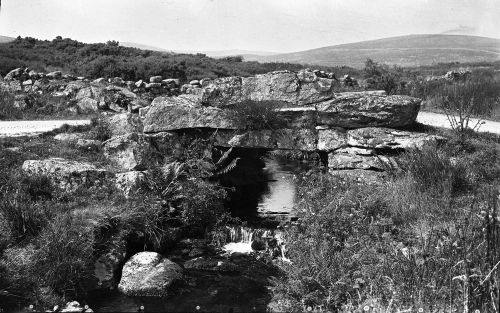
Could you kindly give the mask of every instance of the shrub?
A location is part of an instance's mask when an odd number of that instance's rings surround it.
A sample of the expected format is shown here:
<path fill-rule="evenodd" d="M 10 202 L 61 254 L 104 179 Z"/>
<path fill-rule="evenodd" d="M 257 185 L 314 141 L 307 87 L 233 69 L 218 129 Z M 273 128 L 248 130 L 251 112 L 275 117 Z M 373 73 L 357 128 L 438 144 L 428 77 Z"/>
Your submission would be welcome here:
<path fill-rule="evenodd" d="M 15 100 L 13 94 L 7 91 L 0 89 L 0 120 L 5 120 L 18 119 L 22 117 L 22 113 L 20 109 L 15 106 Z"/>
<path fill-rule="evenodd" d="M 283 128 L 286 124 L 286 120 L 281 116 L 276 111 L 283 107 L 283 103 L 276 101 L 257 101 L 247 100 L 236 104 L 231 107 L 231 116 L 239 127 L 243 129 L 249 129 L 253 130 L 264 129 L 276 129 Z"/>
<path fill-rule="evenodd" d="M 462 135 L 469 129 L 476 130 L 481 126 L 481 120 L 471 124 L 471 117 L 476 116 L 487 115 L 492 109 L 494 103 L 499 101 L 500 93 L 498 84 L 494 82 L 485 80 L 471 80 L 463 82 L 459 82 L 444 86 L 440 92 L 438 97 L 440 106 L 447 116 L 452 128 Z"/>

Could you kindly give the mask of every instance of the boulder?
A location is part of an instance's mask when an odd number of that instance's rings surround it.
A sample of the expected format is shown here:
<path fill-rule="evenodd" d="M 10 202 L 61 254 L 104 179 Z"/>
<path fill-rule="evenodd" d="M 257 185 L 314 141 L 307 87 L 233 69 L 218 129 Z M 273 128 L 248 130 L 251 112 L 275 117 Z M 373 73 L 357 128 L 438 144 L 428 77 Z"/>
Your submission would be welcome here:
<path fill-rule="evenodd" d="M 199 80 L 192 80 L 188 83 L 191 85 L 200 85 L 200 84 Z"/>
<path fill-rule="evenodd" d="M 251 148 L 278 149 L 312 151 L 316 150 L 317 135 L 316 131 L 308 129 L 279 129 L 277 130 L 254 130 L 235 135 L 227 141 L 228 146 L 236 147 Z"/>
<path fill-rule="evenodd" d="M 335 98 L 330 100 L 321 102 L 316 104 L 318 124 L 333 127 L 355 128 L 368 127 L 398 127 L 407 126 L 413 124 L 420 108 L 421 99 L 405 96 L 394 95 L 390 96 L 380 95 L 369 92 L 351 92 L 336 94 Z"/>
<path fill-rule="evenodd" d="M 288 71 L 277 71 L 245 78 L 237 77 L 229 77 L 216 79 L 209 82 L 208 85 L 202 88 L 202 101 L 206 104 L 220 107 L 234 104 L 245 100 L 264 101 L 278 101 L 294 105 L 303 105 L 312 104 L 334 98 L 333 88 L 334 84 L 333 79 L 319 77 L 312 71 L 306 69 L 296 73 Z"/>
<path fill-rule="evenodd" d="M 104 78 L 99 78 L 92 81 L 93 84 L 101 85 L 105 85 L 107 82 L 108 81 Z"/>
<path fill-rule="evenodd" d="M 149 133 L 195 128 L 234 129 L 238 128 L 230 117 L 229 113 L 218 108 L 201 106 L 198 101 L 198 97 L 190 95 L 183 95 L 176 97 L 159 97 L 154 99 L 147 112 L 144 119 L 144 132 Z"/>
<path fill-rule="evenodd" d="M 154 77 L 150 77 L 150 83 L 161 83 L 162 81 L 162 76 L 152 76 Z"/>
<path fill-rule="evenodd" d="M 125 81 L 120 77 L 114 77 L 109 80 L 110 83 L 114 85 L 121 86 L 125 85 Z"/>
<path fill-rule="evenodd" d="M 138 80 L 140 81 L 135 82 L 135 87 L 140 88 L 145 86 L 145 84 L 143 80 Z"/>
<path fill-rule="evenodd" d="M 148 139 L 142 134 L 132 133 L 120 136 L 116 136 L 108 140 L 103 143 L 104 149 L 104 155 L 113 163 L 117 166 L 120 171 L 129 171 L 142 170 L 153 163 L 153 157 L 152 148 Z"/>
<path fill-rule="evenodd" d="M 128 296 L 140 296 L 147 297 L 152 296 L 161 297 L 165 297 L 170 294 L 170 290 L 173 284 L 183 279 L 182 268 L 175 263 L 163 257 L 159 254 L 154 252 L 141 252 L 131 257 L 125 264 L 122 271 L 122 276 L 118 287 L 119 291 Z"/>
<path fill-rule="evenodd" d="M 427 145 L 433 144 L 446 139 L 443 137 L 422 133 L 397 130 L 388 128 L 366 127 L 368 128 L 361 128 L 347 131 L 347 142 L 349 146 L 359 147 L 362 148 L 391 150 L 415 148 L 420 149 Z"/>
<path fill-rule="evenodd" d="M 62 75 L 61 71 L 56 71 L 48 73 L 46 75 L 47 78 L 52 79 L 61 79 Z"/>
<path fill-rule="evenodd" d="M 124 135 L 130 133 L 139 133 L 143 131 L 143 127 L 141 118 L 137 114 L 125 113 L 119 114 L 114 114 L 110 116 L 106 119 L 106 123 L 109 127 L 111 133 L 111 137 Z"/>
<path fill-rule="evenodd" d="M 119 282 L 118 277 L 118 273 L 122 264 L 125 260 L 126 251 L 125 247 L 121 246 L 112 250 L 100 255 L 94 263 L 94 276 L 97 280 L 97 285 L 98 289 L 112 289 L 116 288 Z"/>
<path fill-rule="evenodd" d="M 99 109 L 97 100 L 89 98 L 85 98 L 78 100 L 76 105 L 79 113 L 82 114 L 90 114 L 98 112 Z"/>
<path fill-rule="evenodd" d="M 170 86 L 174 86 L 176 87 L 180 86 L 180 80 L 178 79 L 173 79 L 172 78 L 168 79 L 162 80 L 162 85 Z"/>
<path fill-rule="evenodd" d="M 146 176 L 144 172 L 136 171 L 127 172 L 116 174 L 115 186 L 116 186 L 118 190 L 121 190 L 126 198 L 131 198 L 136 192 L 140 190 L 142 186 L 146 183 Z"/>
<path fill-rule="evenodd" d="M 17 78 L 21 76 L 23 72 L 23 69 L 21 68 L 17 68 L 12 70 L 8 73 L 6 75 L 4 78 L 4 80 L 12 80 Z"/>
<path fill-rule="evenodd" d="M 156 83 L 147 83 L 145 86 L 146 89 L 157 89 L 162 87 L 160 86 L 162 86 L 160 82 Z"/>
<path fill-rule="evenodd" d="M 366 149 L 351 147 L 339 149 L 332 153 L 329 153 L 328 158 L 328 166 L 330 170 L 344 170 L 353 169 L 372 170 L 381 171 L 385 170 L 388 166 L 395 165 L 394 160 L 386 156 L 378 156 L 373 149 Z"/>
<path fill-rule="evenodd" d="M 48 158 L 50 159 L 38 160 L 25 160 L 21 168 L 26 172 L 33 175 L 43 175 L 48 177 L 54 185 L 59 187 L 64 190 L 68 191 L 72 191 L 81 186 L 87 187 L 96 186 L 101 186 L 110 182 L 114 175 L 106 170 L 98 168 L 90 163 L 73 161 L 60 158 Z"/>
<path fill-rule="evenodd" d="M 318 132 L 318 140 L 317 149 L 323 151 L 331 151 L 339 149 L 347 146 L 347 134 L 345 130 L 341 129 L 327 129 L 321 130 L 321 128 Z"/>

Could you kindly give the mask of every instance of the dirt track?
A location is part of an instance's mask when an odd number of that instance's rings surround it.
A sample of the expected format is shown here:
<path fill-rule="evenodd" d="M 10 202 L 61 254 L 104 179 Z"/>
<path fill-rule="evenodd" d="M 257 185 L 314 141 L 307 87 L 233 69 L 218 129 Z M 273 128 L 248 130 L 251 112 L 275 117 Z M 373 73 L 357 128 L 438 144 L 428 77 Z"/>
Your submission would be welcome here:
<path fill-rule="evenodd" d="M 89 120 L 42 120 L 40 121 L 0 121 L 0 137 L 10 137 L 27 136 L 31 136 L 39 134 L 53 130 L 58 128 L 65 124 L 74 126 L 83 125 L 87 125 L 92 122 Z"/>
<path fill-rule="evenodd" d="M 91 120 L 44 120 L 42 121 L 0 121 L 0 137 L 32 136 L 53 130 L 60 127 L 64 124 L 73 125 L 73 126 L 90 124 Z M 427 112 L 420 112 L 417 118 L 417 121 L 424 124 L 436 127 L 450 128 L 450 125 L 446 116 L 447 115 Z M 486 121 L 479 129 L 480 132 L 488 132 L 498 134 L 500 135 L 500 122 Z M 477 119 L 471 120 L 471 125 L 475 124 Z"/>

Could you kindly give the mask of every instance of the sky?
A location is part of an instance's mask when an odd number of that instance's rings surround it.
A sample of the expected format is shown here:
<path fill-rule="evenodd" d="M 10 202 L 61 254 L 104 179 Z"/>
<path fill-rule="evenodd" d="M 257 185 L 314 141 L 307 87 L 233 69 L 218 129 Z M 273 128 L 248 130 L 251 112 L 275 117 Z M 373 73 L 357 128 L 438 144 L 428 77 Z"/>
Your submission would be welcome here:
<path fill-rule="evenodd" d="M 277 0 L 0 0 L 0 35 L 13 37 L 26 36 L 49 40 L 59 36 L 86 42 L 105 42 L 109 40 L 138 43 L 178 51 L 211 51 L 236 49 L 258 51 L 285 52 L 299 51 L 338 44 L 412 34 L 456 33 L 500 38 L 500 0 Z"/>

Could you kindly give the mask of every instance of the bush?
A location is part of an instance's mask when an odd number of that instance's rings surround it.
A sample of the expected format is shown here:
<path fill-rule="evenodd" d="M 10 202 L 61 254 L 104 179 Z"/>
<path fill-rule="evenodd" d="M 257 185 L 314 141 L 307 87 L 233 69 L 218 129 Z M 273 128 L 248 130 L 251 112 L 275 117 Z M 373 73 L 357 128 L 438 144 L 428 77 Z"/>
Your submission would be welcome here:
<path fill-rule="evenodd" d="M 276 111 L 284 107 L 284 104 L 278 101 L 257 101 L 247 100 L 234 105 L 230 108 L 231 112 L 231 116 L 239 127 L 243 129 L 257 130 L 262 129 L 276 129 L 283 128 L 286 124 L 286 120 L 281 116 Z"/>
<path fill-rule="evenodd" d="M 18 119 L 22 117 L 22 113 L 20 109 L 16 107 L 15 106 L 15 100 L 13 94 L 7 91 L 0 89 L 0 120 L 7 120 Z"/>
<path fill-rule="evenodd" d="M 492 110 L 495 103 L 500 101 L 500 95 L 499 84 L 488 80 L 471 80 L 463 82 L 457 82 L 450 85 L 446 85 L 440 92 L 438 96 L 440 106 L 447 116 L 452 128 L 460 134 L 464 134 L 466 130 L 470 129 L 475 130 L 480 129 L 481 121 L 471 124 L 471 118 L 474 116 L 481 116 L 488 115 Z"/>

